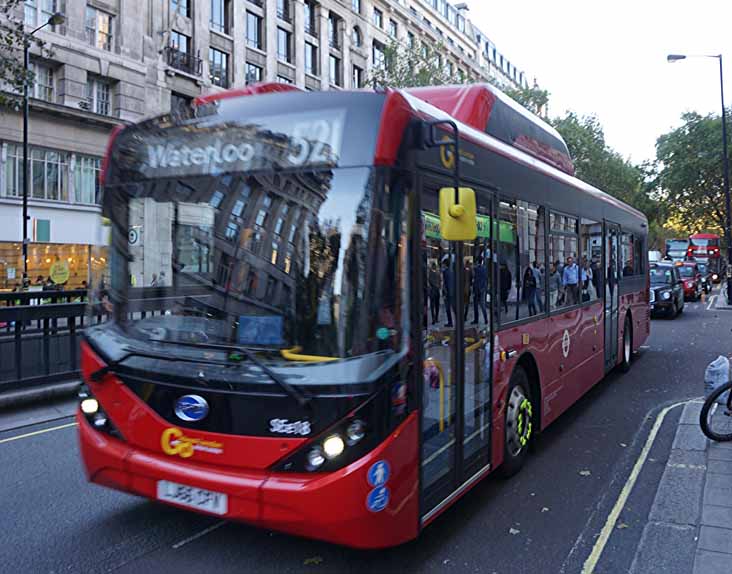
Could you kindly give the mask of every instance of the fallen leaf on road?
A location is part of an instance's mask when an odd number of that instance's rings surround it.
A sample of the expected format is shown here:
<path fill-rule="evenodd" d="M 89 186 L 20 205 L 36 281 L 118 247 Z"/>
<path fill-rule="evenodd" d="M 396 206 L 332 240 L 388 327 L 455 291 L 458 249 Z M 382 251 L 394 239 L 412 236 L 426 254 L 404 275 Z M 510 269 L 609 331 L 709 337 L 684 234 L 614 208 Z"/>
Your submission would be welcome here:
<path fill-rule="evenodd" d="M 509 529 L 509 534 L 514 535 L 516 535 L 520 533 L 520 530 L 512 528 Z"/>
<path fill-rule="evenodd" d="M 627 448 L 627 444 L 623 443 L 620 443 L 620 446 L 625 448 L 626 446 Z"/>
<path fill-rule="evenodd" d="M 589 476 L 591 475 L 591 471 L 587 470 L 581 470 L 583 471 L 579 471 L 579 475 L 584 476 Z"/>
<path fill-rule="evenodd" d="M 549 508 L 547 507 L 543 507 L 541 510 L 542 513 L 544 513 L 549 511 Z"/>
<path fill-rule="evenodd" d="M 617 525 L 617 529 L 625 529 L 629 527 L 628 524 L 621 522 Z"/>
<path fill-rule="evenodd" d="M 320 556 L 313 556 L 315 557 L 306 558 L 303 563 L 305 565 L 317 565 L 322 563 L 324 559 Z"/>

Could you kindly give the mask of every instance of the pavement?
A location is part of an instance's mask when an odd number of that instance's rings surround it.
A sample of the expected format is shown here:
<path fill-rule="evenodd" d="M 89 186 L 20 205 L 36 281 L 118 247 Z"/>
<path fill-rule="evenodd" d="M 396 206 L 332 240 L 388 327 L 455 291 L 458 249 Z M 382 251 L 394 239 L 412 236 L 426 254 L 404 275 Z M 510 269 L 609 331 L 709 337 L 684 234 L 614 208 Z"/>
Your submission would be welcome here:
<path fill-rule="evenodd" d="M 686 404 L 679 420 L 671 451 L 630 570 L 631 574 L 721 574 L 732 570 L 732 443 L 713 443 L 704 436 L 699 427 L 699 415 L 702 401 L 693 401 Z"/>
<path fill-rule="evenodd" d="M 697 427 L 704 367 L 720 353 L 729 354 L 732 313 L 717 311 L 714 300 L 692 303 L 675 319 L 653 319 L 651 337 L 628 374 L 612 373 L 545 431 L 522 472 L 507 482 L 491 476 L 409 544 L 376 552 L 360 552 L 195 514 L 88 484 L 79 463 L 77 442 L 72 417 L 77 401 L 68 397 L 0 408 L 0 514 L 12 526 L 0 548 L 0 572 L 130 572 L 134 574 L 199 571 L 232 572 L 399 572 L 470 572 L 494 574 L 655 574 L 727 574 L 732 563 L 732 444 L 709 443 Z"/>

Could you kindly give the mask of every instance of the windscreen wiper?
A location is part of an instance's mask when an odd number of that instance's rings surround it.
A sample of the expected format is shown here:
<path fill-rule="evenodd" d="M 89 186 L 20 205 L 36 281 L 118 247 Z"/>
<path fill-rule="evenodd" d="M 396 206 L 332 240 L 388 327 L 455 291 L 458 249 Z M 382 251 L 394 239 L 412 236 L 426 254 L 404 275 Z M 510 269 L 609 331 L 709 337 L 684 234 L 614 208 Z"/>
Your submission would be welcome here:
<path fill-rule="evenodd" d="M 291 385 L 257 358 L 255 354 L 245 347 L 237 345 L 222 345 L 207 343 L 198 343 L 162 340 L 155 340 L 160 343 L 205 349 L 224 351 L 229 353 L 228 357 L 230 361 L 239 362 L 241 361 L 240 353 L 242 355 L 261 370 L 275 383 L 281 388 L 302 407 L 310 407 L 311 396 L 306 391 L 302 391 Z M 226 365 L 230 365 L 230 363 L 222 363 Z"/>
<path fill-rule="evenodd" d="M 130 350 L 126 349 L 126 352 L 119 358 L 108 362 L 102 367 L 94 371 L 90 375 L 90 379 L 96 382 L 100 381 L 107 373 L 114 372 L 116 368 L 129 359 L 135 357 L 147 358 L 168 361 L 213 365 L 225 367 L 229 367 L 230 363 L 219 361 L 214 361 L 185 357 L 173 357 L 169 355 L 160 354 L 144 351 Z"/>

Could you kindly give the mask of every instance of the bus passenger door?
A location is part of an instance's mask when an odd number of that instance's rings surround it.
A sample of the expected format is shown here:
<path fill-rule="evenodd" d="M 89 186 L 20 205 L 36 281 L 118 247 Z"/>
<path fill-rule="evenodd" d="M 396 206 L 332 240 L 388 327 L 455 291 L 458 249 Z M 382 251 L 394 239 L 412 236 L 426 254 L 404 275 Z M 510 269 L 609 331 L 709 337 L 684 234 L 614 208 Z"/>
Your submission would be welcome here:
<path fill-rule="evenodd" d="M 491 299 L 492 271 L 491 230 L 490 219 L 492 197 L 476 189 L 479 218 L 477 239 L 469 242 L 449 242 L 441 239 L 438 201 L 440 188 L 452 186 L 451 180 L 440 177 L 423 176 L 420 183 L 421 195 L 422 245 L 420 266 L 423 286 L 422 325 L 423 355 L 421 475 L 422 515 L 424 521 L 479 468 L 485 467 L 490 459 L 490 356 L 492 325 Z M 462 344 L 457 344 L 456 331 L 464 333 Z"/>
<path fill-rule="evenodd" d="M 605 221 L 604 276 L 605 281 L 604 312 L 604 331 L 605 369 L 606 373 L 613 369 L 617 362 L 618 350 L 618 328 L 619 306 L 618 281 L 619 273 L 619 258 L 618 254 L 620 230 L 618 225 Z"/>

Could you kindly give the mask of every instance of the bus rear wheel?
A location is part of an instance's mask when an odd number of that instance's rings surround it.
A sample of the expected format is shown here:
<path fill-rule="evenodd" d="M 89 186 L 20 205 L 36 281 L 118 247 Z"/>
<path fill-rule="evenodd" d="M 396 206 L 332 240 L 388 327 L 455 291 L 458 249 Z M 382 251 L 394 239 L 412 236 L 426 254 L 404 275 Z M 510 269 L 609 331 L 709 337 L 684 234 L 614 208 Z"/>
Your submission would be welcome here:
<path fill-rule="evenodd" d="M 525 370 L 520 365 L 514 369 L 509 385 L 504 426 L 504 460 L 499 472 L 502 477 L 507 478 L 516 474 L 523 467 L 527 456 L 533 429 L 533 405 L 530 392 L 529 380 Z"/>
<path fill-rule="evenodd" d="M 626 316 L 624 326 L 622 348 L 622 360 L 620 364 L 620 370 L 623 372 L 629 372 L 632 360 L 632 346 L 633 342 L 632 337 L 632 326 L 630 316 Z"/>

